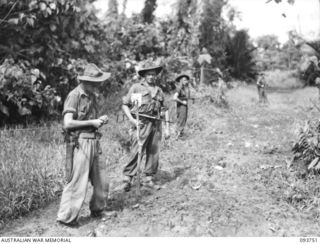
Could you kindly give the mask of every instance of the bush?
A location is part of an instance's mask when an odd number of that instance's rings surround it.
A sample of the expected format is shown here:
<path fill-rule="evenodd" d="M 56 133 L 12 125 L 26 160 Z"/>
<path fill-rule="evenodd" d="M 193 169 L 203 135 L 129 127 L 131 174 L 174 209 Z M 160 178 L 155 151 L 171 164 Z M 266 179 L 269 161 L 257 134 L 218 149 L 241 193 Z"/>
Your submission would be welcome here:
<path fill-rule="evenodd" d="M 294 157 L 293 163 L 303 163 L 308 170 L 312 170 L 319 171 L 320 169 L 320 152 L 319 148 L 320 144 L 320 122 L 317 118 L 317 120 L 311 120 L 307 121 L 304 127 L 299 129 L 298 135 L 299 139 L 298 140 L 293 147 Z"/>
<path fill-rule="evenodd" d="M 266 71 L 264 72 L 267 85 L 269 88 L 282 89 L 290 89 L 301 88 L 303 85 L 299 78 L 297 71 L 293 71 L 289 70 L 286 71 L 282 70 L 274 70 L 272 71 Z"/>

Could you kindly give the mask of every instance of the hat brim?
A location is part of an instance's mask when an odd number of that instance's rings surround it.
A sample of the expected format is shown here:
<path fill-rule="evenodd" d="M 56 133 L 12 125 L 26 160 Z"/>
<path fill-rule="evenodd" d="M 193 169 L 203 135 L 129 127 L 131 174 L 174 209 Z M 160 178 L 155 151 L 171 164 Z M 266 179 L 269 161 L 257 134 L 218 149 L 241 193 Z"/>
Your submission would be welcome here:
<path fill-rule="evenodd" d="M 111 77 L 111 73 L 107 72 L 102 72 L 102 74 L 101 75 L 97 77 L 87 76 L 78 76 L 78 80 L 82 81 L 95 82 L 97 83 L 102 82 L 107 80 Z"/>
<path fill-rule="evenodd" d="M 186 74 L 180 74 L 182 75 L 178 75 L 175 79 L 176 82 L 179 82 L 180 79 L 184 77 L 188 79 L 189 80 L 190 80 L 190 76 Z"/>
<path fill-rule="evenodd" d="M 155 66 L 157 67 L 153 67 L 141 69 L 138 71 L 138 73 L 140 76 L 144 76 L 146 72 L 151 71 L 155 71 L 157 76 L 162 70 L 164 68 L 161 66 Z"/>

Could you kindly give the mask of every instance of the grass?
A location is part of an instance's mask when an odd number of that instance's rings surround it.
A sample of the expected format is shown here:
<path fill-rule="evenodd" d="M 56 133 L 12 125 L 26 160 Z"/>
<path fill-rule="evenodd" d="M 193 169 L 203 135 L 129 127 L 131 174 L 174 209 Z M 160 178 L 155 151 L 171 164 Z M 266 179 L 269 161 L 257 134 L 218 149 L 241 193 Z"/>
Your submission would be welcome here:
<path fill-rule="evenodd" d="M 61 136 L 57 126 L 43 130 L 11 130 L 1 131 L 0 138 L 0 168 L 0 220 L 2 221 L 23 215 L 35 209 L 45 206 L 47 203 L 56 198 L 61 191 L 63 185 L 64 153 L 64 148 Z"/>
<path fill-rule="evenodd" d="M 295 89 L 303 87 L 302 83 L 299 79 L 297 71 L 287 70 L 288 71 L 280 70 L 271 70 L 265 72 L 265 77 L 267 84 L 268 88 L 273 89 Z"/>
<path fill-rule="evenodd" d="M 0 230 L 6 221 L 22 216 L 32 211 L 45 206 L 54 200 L 58 199 L 61 194 L 65 182 L 64 178 L 65 162 L 65 146 L 61 126 L 62 125 L 54 124 L 49 127 L 43 127 L 32 129 L 14 129 L 0 130 L 0 171 Z M 101 112 L 108 114 L 110 118 L 109 124 L 99 130 L 104 134 L 101 140 L 102 154 L 99 159 L 105 161 L 108 167 L 108 178 L 110 171 L 121 175 L 119 161 L 125 153 L 128 148 L 127 121 L 121 121 L 117 122 L 114 112 L 120 105 L 120 98 L 119 94 L 115 94 L 107 99 L 106 105 L 102 107 Z"/>
<path fill-rule="evenodd" d="M 0 138 L 0 143 L 5 146 L 0 147 L 0 227 L 6 220 L 15 218 L 25 215 L 31 211 L 45 206 L 50 202 L 57 199 L 61 193 L 64 185 L 65 147 L 61 133 L 61 126 L 56 124 L 48 128 L 31 129 L 25 130 L 20 129 L 16 130 L 7 130 L 1 131 Z M 116 120 L 116 111 L 120 108 L 122 92 L 109 96 L 100 108 L 101 112 L 109 115 L 110 119 L 108 125 L 99 130 L 104 134 L 101 140 L 102 154 L 99 159 L 107 163 L 108 173 L 107 177 L 121 177 L 122 164 L 129 149 L 128 121 L 122 121 L 122 113 L 118 113 L 120 121 Z M 216 89 L 211 87 L 206 87 L 193 92 L 194 97 L 200 98 L 196 101 L 208 106 L 215 104 Z M 199 120 L 190 121 L 188 129 L 190 133 L 196 133 L 206 128 L 207 118 L 199 118 Z M 175 121 L 175 106 L 171 99 L 172 95 L 167 95 L 166 101 L 169 101 L 170 120 Z"/>
<path fill-rule="evenodd" d="M 65 148 L 59 125 L 54 125 L 50 129 L 41 131 L 5 131 L 0 134 L 0 152 L 0 221 L 16 218 L 38 208 L 43 207 L 59 197 L 64 184 L 64 166 Z M 174 171 L 170 177 L 182 174 L 186 170 L 186 175 L 181 176 L 181 185 L 193 180 L 202 182 L 204 186 L 209 180 L 216 184 L 212 175 L 217 173 L 213 166 L 223 160 L 218 158 L 227 157 L 229 152 L 228 143 L 232 143 L 231 149 L 233 148 L 235 154 L 250 149 L 242 148 L 240 141 L 245 133 L 248 137 L 252 131 L 239 133 L 241 126 L 247 130 L 248 123 L 240 124 L 246 118 L 236 118 L 236 111 L 248 110 L 242 114 L 249 118 L 250 111 L 258 108 L 242 105 L 252 103 L 256 97 L 256 93 L 247 88 L 236 88 L 230 94 L 237 95 L 237 99 L 233 102 L 229 95 L 230 108 L 222 108 L 213 101 L 216 95 L 216 89 L 212 87 L 205 87 L 192 92 L 192 97 L 198 98 L 190 111 L 190 114 L 186 130 L 193 139 L 188 142 L 188 150 L 179 150 L 179 146 L 173 139 L 166 142 L 162 146 L 161 161 L 170 163 L 165 164 L 172 170 L 172 166 L 181 161 L 184 166 L 197 165 L 197 172 L 188 173 L 185 167 L 178 168 L 182 173 Z M 300 174 L 285 168 L 272 168 L 265 170 L 259 170 L 258 161 L 255 169 L 248 168 L 248 174 L 239 170 L 239 176 L 243 175 L 244 179 L 257 183 L 256 177 L 258 172 L 260 177 L 258 185 L 262 191 L 267 191 L 274 198 L 308 214 L 318 219 L 320 215 L 318 208 L 320 203 L 319 177 L 311 174 L 303 178 Z M 100 129 L 103 134 L 101 145 L 103 152 L 100 158 L 106 162 L 108 170 L 106 176 L 112 178 L 112 182 L 119 182 L 128 144 L 128 121 L 117 121 L 107 99 L 106 106 L 101 110 L 111 116 L 109 124 Z M 306 103 L 302 99 L 302 90 L 296 90 L 288 98 L 288 103 L 293 108 L 295 104 Z M 108 97 L 114 104 L 118 104 L 119 94 Z M 265 121 L 276 129 L 279 120 L 274 121 L 269 119 Z M 273 94 L 270 100 L 276 105 L 279 94 Z M 174 119 L 174 103 L 171 102 L 171 118 Z M 229 117 L 223 118 L 223 114 L 234 114 L 231 121 Z M 289 96 L 287 93 L 281 96 L 281 101 L 287 101 L 283 96 Z M 230 185 L 234 184 L 235 178 L 230 178 Z M 233 136 L 224 136 L 230 130 Z M 285 102 L 283 110 L 289 110 Z M 232 159 L 227 167 L 232 167 Z M 216 148 L 225 147 L 218 152 Z M 294 93 L 297 99 L 291 98 Z M 193 179 L 196 175 L 201 178 Z M 237 140 L 233 140 L 237 134 Z M 284 155 L 278 155 L 283 159 Z"/>

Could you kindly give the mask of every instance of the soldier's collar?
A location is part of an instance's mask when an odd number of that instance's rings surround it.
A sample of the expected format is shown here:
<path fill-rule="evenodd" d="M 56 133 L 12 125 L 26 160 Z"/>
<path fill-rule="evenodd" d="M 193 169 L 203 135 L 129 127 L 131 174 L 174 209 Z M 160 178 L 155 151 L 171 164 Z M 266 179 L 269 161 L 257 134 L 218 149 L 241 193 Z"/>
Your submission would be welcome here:
<path fill-rule="evenodd" d="M 88 97 L 89 97 L 89 94 L 85 92 L 81 85 L 79 85 L 78 88 L 81 96 L 84 95 Z"/>
<path fill-rule="evenodd" d="M 143 86 L 153 87 L 147 84 L 147 83 L 142 81 L 142 82 L 139 83 Z M 158 89 L 160 88 L 156 85 L 152 86 L 157 89 Z"/>

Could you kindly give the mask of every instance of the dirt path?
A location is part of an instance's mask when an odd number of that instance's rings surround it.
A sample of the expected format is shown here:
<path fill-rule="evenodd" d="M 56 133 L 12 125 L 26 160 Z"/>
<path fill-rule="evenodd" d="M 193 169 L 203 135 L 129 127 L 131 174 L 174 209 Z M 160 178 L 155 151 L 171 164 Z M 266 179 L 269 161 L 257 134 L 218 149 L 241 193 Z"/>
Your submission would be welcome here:
<path fill-rule="evenodd" d="M 55 223 L 58 201 L 43 209 L 9 224 L 0 234 L 2 236 L 85 236 L 94 234 L 98 236 L 307 236 L 319 236 L 319 223 L 313 216 L 297 209 L 288 203 L 284 193 L 288 187 L 285 178 L 287 170 L 287 160 L 291 157 L 290 148 L 295 138 L 294 131 L 301 122 L 318 112 L 310 109 L 309 97 L 313 98 L 317 96 L 316 90 L 311 88 L 285 93 L 269 93 L 270 106 L 264 107 L 256 106 L 256 91 L 254 87 L 240 87 L 227 93 L 230 109 L 215 108 L 208 100 L 191 105 L 191 111 L 187 127 L 188 135 L 185 140 L 165 142 L 161 157 L 161 167 L 158 178 L 164 188 L 159 191 L 150 192 L 145 190 L 141 202 L 137 205 L 134 198 L 134 191 L 128 194 L 111 194 L 110 206 L 117 210 L 117 216 L 99 221 L 88 218 L 89 213 L 87 203 L 82 210 L 80 220 L 81 228 L 73 229 L 59 226 Z M 123 159 L 119 164 L 113 167 L 111 178 L 112 183 L 111 190 L 121 181 L 117 176 L 122 167 Z"/>

